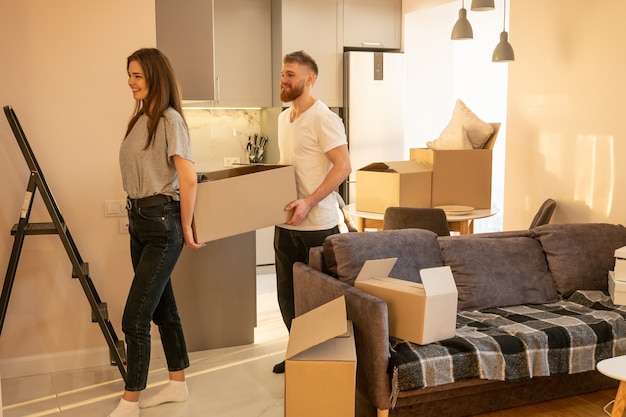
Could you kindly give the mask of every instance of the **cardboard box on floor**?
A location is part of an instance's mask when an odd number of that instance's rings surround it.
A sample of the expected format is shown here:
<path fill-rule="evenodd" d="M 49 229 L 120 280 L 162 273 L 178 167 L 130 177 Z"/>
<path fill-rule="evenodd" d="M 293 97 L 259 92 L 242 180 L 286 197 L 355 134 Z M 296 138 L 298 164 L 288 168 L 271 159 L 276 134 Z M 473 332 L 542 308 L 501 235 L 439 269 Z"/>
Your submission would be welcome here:
<path fill-rule="evenodd" d="M 626 305 L 626 281 L 616 279 L 615 271 L 608 271 L 608 285 L 609 293 L 613 303 L 616 305 Z"/>
<path fill-rule="evenodd" d="M 285 206 L 297 199 L 294 167 L 281 165 L 241 165 L 222 170 L 201 173 L 198 185 L 194 217 L 192 225 L 197 242 L 207 242 L 286 222 L 292 213 L 284 211 Z"/>
<path fill-rule="evenodd" d="M 384 213 L 387 207 L 431 207 L 431 189 L 432 173 L 430 168 L 414 161 L 394 161 L 390 162 L 379 162 L 370 164 L 357 170 L 356 175 L 356 209 L 360 211 Z"/>
<path fill-rule="evenodd" d="M 285 417 L 317 417 L 322 416 L 345 417 L 353 417 L 355 412 L 356 366 L 356 354 L 352 324 L 346 318 L 346 309 L 345 298 L 343 296 L 293 319 L 286 353 L 285 374 Z"/>
<path fill-rule="evenodd" d="M 397 338 L 420 344 L 426 344 L 453 337 L 456 333 L 456 317 L 458 297 L 458 292 L 449 266 L 422 269 L 419 273 L 423 284 L 392 278 L 388 276 L 396 262 L 396 258 L 367 260 L 356 279 L 354 286 L 385 301 L 388 308 L 389 334 Z"/>
<path fill-rule="evenodd" d="M 423 148 L 410 148 L 410 159 L 422 164 L 432 171 L 432 195 L 431 202 L 433 207 L 447 205 L 460 205 L 469 206 L 479 209 L 491 208 L 492 158 L 492 149 L 435 150 Z"/>

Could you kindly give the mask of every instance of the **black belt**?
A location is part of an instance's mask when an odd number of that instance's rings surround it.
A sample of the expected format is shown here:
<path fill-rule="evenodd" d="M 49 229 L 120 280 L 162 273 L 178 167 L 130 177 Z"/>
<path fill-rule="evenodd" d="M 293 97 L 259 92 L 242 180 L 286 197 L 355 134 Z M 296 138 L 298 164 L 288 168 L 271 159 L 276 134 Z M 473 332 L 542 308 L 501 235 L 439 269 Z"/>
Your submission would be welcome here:
<path fill-rule="evenodd" d="M 163 204 L 166 204 L 174 200 L 171 196 L 161 194 L 152 196 L 138 199 L 127 198 L 127 208 L 130 209 L 135 208 L 135 209 L 151 207 Z"/>

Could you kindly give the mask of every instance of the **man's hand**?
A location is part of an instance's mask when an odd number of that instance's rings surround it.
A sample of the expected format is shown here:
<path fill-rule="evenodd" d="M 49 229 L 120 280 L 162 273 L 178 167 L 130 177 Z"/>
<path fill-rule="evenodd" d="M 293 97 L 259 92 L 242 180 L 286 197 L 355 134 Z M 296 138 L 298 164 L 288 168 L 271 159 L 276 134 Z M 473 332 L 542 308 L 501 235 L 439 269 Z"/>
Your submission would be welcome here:
<path fill-rule="evenodd" d="M 297 226 L 305 219 L 312 207 L 305 199 L 299 199 L 294 201 L 285 207 L 285 211 L 294 210 L 293 214 L 291 218 L 287 223 L 288 225 Z"/>

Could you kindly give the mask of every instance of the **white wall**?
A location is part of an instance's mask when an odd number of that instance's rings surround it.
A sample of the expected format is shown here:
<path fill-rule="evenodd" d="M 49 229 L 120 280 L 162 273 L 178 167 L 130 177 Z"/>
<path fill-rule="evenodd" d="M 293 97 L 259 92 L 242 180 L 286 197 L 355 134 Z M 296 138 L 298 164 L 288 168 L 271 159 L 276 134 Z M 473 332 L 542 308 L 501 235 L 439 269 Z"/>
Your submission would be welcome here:
<path fill-rule="evenodd" d="M 155 22 L 153 0 L 110 0 L 99 2 L 72 0 L 45 1 L 41 0 L 3 1 L 0 16 L 0 55 L 2 62 L 0 81 L 0 104 L 13 106 L 82 256 L 90 265 L 91 274 L 102 299 L 108 303 L 111 320 L 120 336 L 121 314 L 132 275 L 127 236 L 118 232 L 118 218 L 104 218 L 104 200 L 124 198 L 118 166 L 118 150 L 135 102 L 127 85 L 126 57 L 137 48 L 155 46 Z M 3 378 L 11 377 L 14 372 L 29 373 L 28 369 L 14 369 L 9 366 L 19 357 L 39 358 L 38 373 L 54 368 L 94 365 L 91 363 L 77 363 L 86 358 L 107 362 L 108 352 L 98 325 L 91 323 L 90 308 L 77 280 L 71 279 L 71 265 L 57 236 L 27 236 L 25 242 L 0 342 L 0 364 Z M 9 232 L 18 219 L 29 176 L 29 172 L 3 113 L 0 117 L 0 176 L 3 180 L 0 210 L 0 270 L 4 277 L 13 242 Z M 48 221 L 47 213 L 38 195 L 30 222 Z M 88 352 L 87 356 L 75 355 L 76 351 Z"/>
<path fill-rule="evenodd" d="M 622 20 L 626 12 L 626 3 L 622 0 L 599 0 L 592 2 L 581 0 L 513 0 L 511 6 L 511 24 L 510 39 L 516 54 L 516 62 L 509 65 L 509 84 L 504 223 L 506 230 L 527 227 L 527 221 L 545 198 L 551 197 L 559 201 L 553 222 L 597 222 L 624 223 L 626 210 L 626 189 L 621 181 L 626 177 L 626 165 L 620 162 L 626 158 L 626 126 L 624 122 L 626 87 L 624 80 L 626 57 L 622 51 L 626 36 Z"/>
<path fill-rule="evenodd" d="M 411 147 L 426 147 L 426 142 L 436 139 L 450 120 L 456 99 L 460 99 L 479 117 L 485 121 L 502 123 L 493 153 L 492 206 L 499 210 L 498 215 L 476 222 L 475 231 L 480 232 L 502 230 L 504 175 L 504 152 L 506 140 L 506 118 L 507 64 L 491 62 L 492 52 L 499 40 L 499 34 L 502 29 L 503 10 L 500 2 L 496 2 L 497 10 L 486 12 L 471 12 L 470 1 L 466 2 L 467 15 L 473 29 L 474 40 L 452 41 L 450 37 L 452 28 L 458 17 L 461 2 L 436 2 L 423 0 L 418 4 L 405 4 L 404 29 L 404 47 L 407 63 L 407 108 L 405 146 L 407 150 Z"/>

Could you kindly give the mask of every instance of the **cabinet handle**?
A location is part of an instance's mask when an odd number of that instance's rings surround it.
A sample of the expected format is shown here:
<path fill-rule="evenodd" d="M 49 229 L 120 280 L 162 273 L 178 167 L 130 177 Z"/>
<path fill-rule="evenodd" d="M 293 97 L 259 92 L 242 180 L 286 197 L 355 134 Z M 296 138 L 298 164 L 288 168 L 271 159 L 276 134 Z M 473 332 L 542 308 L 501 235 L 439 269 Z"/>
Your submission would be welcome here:
<path fill-rule="evenodd" d="M 362 42 L 362 46 L 369 47 L 384 47 L 384 45 L 382 43 L 378 42 Z"/>
<path fill-rule="evenodd" d="M 220 81 L 219 77 L 216 77 L 216 89 L 215 96 L 216 103 L 220 104 L 221 90 L 220 85 Z"/>

